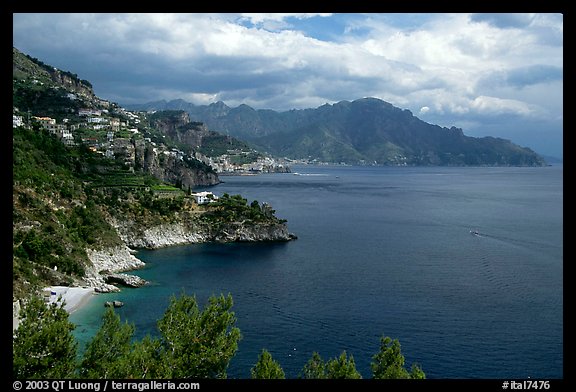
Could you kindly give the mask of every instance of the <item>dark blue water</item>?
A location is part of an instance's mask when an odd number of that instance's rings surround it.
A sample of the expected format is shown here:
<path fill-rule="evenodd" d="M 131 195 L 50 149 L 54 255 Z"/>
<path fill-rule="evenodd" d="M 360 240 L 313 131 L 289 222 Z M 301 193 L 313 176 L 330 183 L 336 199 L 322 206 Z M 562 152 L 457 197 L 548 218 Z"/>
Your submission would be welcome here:
<path fill-rule="evenodd" d="M 149 286 L 112 295 L 100 295 L 70 317 L 78 325 L 77 336 L 85 342 L 99 326 L 105 300 L 120 299 L 127 305 L 117 310 L 123 319 L 136 325 L 137 337 L 156 332 L 156 321 L 162 316 L 171 295 L 195 294 L 202 307 L 211 294 L 232 293 L 237 322 L 243 336 L 228 372 L 230 378 L 248 378 L 261 350 L 265 347 L 281 365 L 289 378 L 295 378 L 315 350 L 326 360 L 338 356 L 343 350 L 352 355 L 363 378 L 370 378 L 370 360 L 379 349 L 379 338 L 384 335 L 400 341 L 407 367 L 417 361 L 429 378 L 563 378 L 563 170 L 561 166 L 538 168 L 419 168 L 299 167 L 292 170 L 303 175 L 277 174 L 242 177 L 223 177 L 224 183 L 209 189 L 217 194 L 242 194 L 246 199 L 270 202 L 278 216 L 288 220 L 289 229 L 300 238 L 294 242 L 273 244 L 207 244 L 176 247 L 153 251 L 141 251 L 138 255 L 148 266 L 134 273 L 154 283 Z"/>

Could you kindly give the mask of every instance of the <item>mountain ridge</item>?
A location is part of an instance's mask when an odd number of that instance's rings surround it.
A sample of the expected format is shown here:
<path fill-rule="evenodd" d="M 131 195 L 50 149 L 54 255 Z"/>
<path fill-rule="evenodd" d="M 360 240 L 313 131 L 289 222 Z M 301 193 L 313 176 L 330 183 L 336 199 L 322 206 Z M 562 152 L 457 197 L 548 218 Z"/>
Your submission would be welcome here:
<path fill-rule="evenodd" d="M 256 148 L 263 149 L 270 154 L 294 159 L 315 160 L 334 163 L 419 166 L 426 165 L 457 166 L 542 166 L 546 164 L 545 159 L 529 148 L 519 146 L 506 139 L 491 136 L 480 138 L 466 136 L 462 129 L 454 127 L 447 128 L 425 122 L 412 114 L 409 110 L 400 108 L 372 96 L 351 101 L 344 100 L 333 104 L 326 104 L 313 108 L 276 111 L 269 109 L 255 109 L 243 104 L 233 108 L 220 101 L 206 105 L 195 105 L 181 99 L 169 101 L 164 100 L 126 106 L 134 110 L 165 110 L 173 108 L 188 111 L 191 120 L 205 123 L 209 128 L 249 142 Z"/>

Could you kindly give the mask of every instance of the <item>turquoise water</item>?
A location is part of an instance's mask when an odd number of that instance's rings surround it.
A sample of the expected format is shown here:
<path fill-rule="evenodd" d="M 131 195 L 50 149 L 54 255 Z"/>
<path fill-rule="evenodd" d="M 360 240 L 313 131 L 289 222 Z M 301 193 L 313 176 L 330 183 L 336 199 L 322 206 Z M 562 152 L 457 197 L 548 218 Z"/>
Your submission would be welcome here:
<path fill-rule="evenodd" d="M 263 347 L 280 363 L 288 377 L 295 378 L 315 350 L 325 359 L 339 355 L 343 350 L 352 355 L 363 378 L 371 377 L 369 364 L 383 334 L 399 340 L 408 365 L 419 362 L 428 378 L 563 378 L 563 168 L 559 166 L 541 168 L 384 168 L 362 167 L 294 167 L 295 174 L 275 174 L 244 177 L 222 177 L 225 183 L 209 188 L 216 194 L 240 194 L 249 200 L 268 201 L 299 239 L 288 243 L 266 244 L 202 244 L 139 252 L 137 256 L 147 263 L 144 269 L 132 272 L 152 282 L 140 289 L 124 289 L 120 294 L 100 295 L 70 317 L 77 326 L 76 335 L 83 343 L 98 329 L 106 300 L 119 299 L 127 305 L 117 310 L 123 319 L 135 324 L 137 337 L 156 333 L 156 320 L 163 315 L 171 295 L 194 294 L 202 306 L 211 294 L 231 293 L 242 339 L 228 372 L 230 378 L 247 378 Z"/>

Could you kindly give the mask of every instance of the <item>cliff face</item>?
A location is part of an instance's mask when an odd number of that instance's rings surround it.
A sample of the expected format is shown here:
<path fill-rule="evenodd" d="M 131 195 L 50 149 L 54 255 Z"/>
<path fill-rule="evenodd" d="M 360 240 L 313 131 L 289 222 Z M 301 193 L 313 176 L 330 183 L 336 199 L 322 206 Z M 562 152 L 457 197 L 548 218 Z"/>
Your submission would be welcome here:
<path fill-rule="evenodd" d="M 117 287 L 105 282 L 105 275 L 113 273 L 127 271 L 141 268 L 146 264 L 134 256 L 129 248 L 125 245 L 121 245 L 116 247 L 108 248 L 97 250 L 91 249 L 87 249 L 87 256 L 93 265 L 86 269 L 86 274 L 84 280 L 89 286 L 94 287 L 96 292 L 111 292 L 120 290 Z"/>
<path fill-rule="evenodd" d="M 121 239 L 131 248 L 141 248 L 154 249 L 177 245 L 193 244 L 211 242 L 283 242 L 296 239 L 295 235 L 288 232 L 287 224 L 281 223 L 276 223 L 252 225 L 239 222 L 225 224 L 217 227 L 194 219 L 190 219 L 172 223 L 167 223 L 147 228 L 143 228 L 132 222 L 112 220 L 111 225 L 116 228 Z"/>
<path fill-rule="evenodd" d="M 194 148 L 200 147 L 203 143 L 203 139 L 218 133 L 210 131 L 204 124 L 200 123 L 191 122 L 188 112 L 182 111 L 168 111 L 166 112 L 158 112 L 150 118 L 154 127 L 161 131 L 163 134 L 180 143 L 186 144 Z"/>
<path fill-rule="evenodd" d="M 136 149 L 135 161 L 141 163 L 145 171 L 162 181 L 174 184 L 181 180 L 182 187 L 208 186 L 220 183 L 218 176 L 215 172 L 206 170 L 206 167 L 195 167 L 197 164 L 182 159 L 178 156 L 174 154 L 165 154 L 147 146 L 146 148 Z"/>
<path fill-rule="evenodd" d="M 87 85 L 86 81 L 82 81 L 77 78 L 72 77 L 68 74 L 56 69 L 50 72 L 51 79 L 56 83 L 63 86 L 68 90 L 73 92 L 81 96 L 90 100 L 96 100 L 97 98 L 94 93 L 92 87 Z"/>

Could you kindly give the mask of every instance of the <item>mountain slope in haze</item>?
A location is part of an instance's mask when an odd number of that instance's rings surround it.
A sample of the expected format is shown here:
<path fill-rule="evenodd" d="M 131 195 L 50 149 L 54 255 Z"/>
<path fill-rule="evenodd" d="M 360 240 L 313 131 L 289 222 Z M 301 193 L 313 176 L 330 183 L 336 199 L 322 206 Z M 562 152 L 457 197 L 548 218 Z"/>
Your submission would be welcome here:
<path fill-rule="evenodd" d="M 343 101 L 333 104 L 326 104 L 314 109 L 293 110 L 282 112 L 270 110 L 256 110 L 246 105 L 230 108 L 222 102 L 199 106 L 181 100 L 152 102 L 147 104 L 128 106 L 134 109 L 143 110 L 176 109 L 185 110 L 189 113 L 191 120 L 204 122 L 209 128 L 248 141 L 254 146 L 275 155 L 296 159 L 315 159 L 326 162 L 342 162 L 352 164 L 402 165 L 503 166 L 542 166 L 546 164 L 543 158 L 530 149 L 517 145 L 506 139 L 491 137 L 476 138 L 463 135 L 463 129 L 442 127 L 427 123 L 414 116 L 409 110 L 403 110 L 377 98 L 364 98 L 353 101 Z"/>

